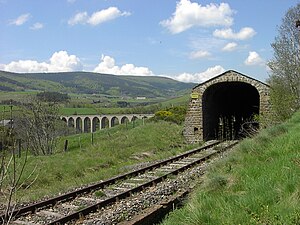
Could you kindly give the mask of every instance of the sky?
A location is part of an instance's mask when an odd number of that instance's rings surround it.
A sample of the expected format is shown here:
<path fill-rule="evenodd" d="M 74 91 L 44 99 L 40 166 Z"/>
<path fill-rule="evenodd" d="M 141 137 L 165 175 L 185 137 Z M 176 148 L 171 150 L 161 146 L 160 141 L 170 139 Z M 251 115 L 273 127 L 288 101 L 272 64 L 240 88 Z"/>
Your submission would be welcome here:
<path fill-rule="evenodd" d="M 271 45 L 278 34 L 278 27 L 288 9 L 297 5 L 300 0 L 229 0 L 225 1 L 189 0 L 57 0 L 0 0 L 0 70 L 23 73 L 30 72 L 56 72 L 83 71 L 121 75 L 163 76 L 184 82 L 200 83 L 228 70 L 234 70 L 261 81 L 266 82 L 270 73 L 267 63 L 274 56 Z"/>

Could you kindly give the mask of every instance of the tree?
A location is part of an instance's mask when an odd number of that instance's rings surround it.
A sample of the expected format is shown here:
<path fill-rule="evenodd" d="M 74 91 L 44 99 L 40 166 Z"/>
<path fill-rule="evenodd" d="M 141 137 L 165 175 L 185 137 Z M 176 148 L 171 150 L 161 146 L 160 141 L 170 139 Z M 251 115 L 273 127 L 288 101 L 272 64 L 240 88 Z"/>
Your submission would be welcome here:
<path fill-rule="evenodd" d="M 26 150 L 22 157 L 20 153 L 21 149 L 21 145 L 20 141 L 16 139 L 13 130 L 13 126 L 8 127 L 10 128 L 2 127 L 1 132 L 0 164 L 0 206 L 2 210 L 0 220 L 0 224 L 5 224 L 9 225 L 14 216 L 13 212 L 16 208 L 17 203 L 20 201 L 20 196 L 16 193 L 21 189 L 25 189 L 29 188 L 31 184 L 36 180 L 34 178 L 32 181 L 31 177 L 34 173 L 35 169 L 26 177 L 25 173 L 27 161 L 27 155 L 28 151 Z"/>
<path fill-rule="evenodd" d="M 13 212 L 16 208 L 16 207 L 20 200 L 20 198 L 17 194 L 20 189 L 26 189 L 30 187 L 34 182 L 36 178 L 32 180 L 31 178 L 34 173 L 36 168 L 26 177 L 24 177 L 27 161 L 27 155 L 28 151 L 25 152 L 25 156 L 22 157 L 22 159 L 17 159 L 16 152 L 16 144 L 17 144 L 16 140 L 12 140 L 9 146 L 4 150 L 0 152 L 0 198 L 1 206 L 4 207 L 4 212 L 5 213 L 1 214 L 5 216 L 0 218 L 0 224 L 10 224 L 10 222 L 14 216 Z"/>
<path fill-rule="evenodd" d="M 70 100 L 70 96 L 69 98 L 68 94 L 64 94 L 57 92 L 48 92 L 44 91 L 46 92 L 41 92 L 37 94 L 37 98 L 41 101 L 49 102 L 53 102 L 57 103 L 62 102 L 68 102 Z"/>
<path fill-rule="evenodd" d="M 271 86 L 271 101 L 275 114 L 279 120 L 283 120 L 287 118 L 300 107 L 300 25 L 298 21 L 300 20 L 300 3 L 294 7 L 290 8 L 285 15 L 280 26 L 278 28 L 278 36 L 275 37 L 275 41 L 271 45 L 274 51 L 274 55 L 272 60 L 268 64 L 271 70 L 270 78 L 269 82 Z"/>
<path fill-rule="evenodd" d="M 57 144 L 58 137 L 61 136 L 64 131 L 63 126 L 58 114 L 58 105 L 53 103 L 46 102 L 42 102 L 36 99 L 32 99 L 31 103 L 24 104 L 22 110 L 21 117 L 17 118 L 15 123 L 16 129 L 16 135 L 24 141 L 28 149 L 35 155 L 49 155 L 54 153 L 55 148 Z"/>

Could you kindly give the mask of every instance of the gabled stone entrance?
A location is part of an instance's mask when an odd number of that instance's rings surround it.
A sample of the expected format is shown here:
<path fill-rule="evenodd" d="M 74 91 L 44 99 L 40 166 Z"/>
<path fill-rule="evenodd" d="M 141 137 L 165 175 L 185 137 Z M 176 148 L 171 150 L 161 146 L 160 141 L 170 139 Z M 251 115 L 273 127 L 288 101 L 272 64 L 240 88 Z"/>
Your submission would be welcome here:
<path fill-rule="evenodd" d="M 184 135 L 188 143 L 196 143 L 205 140 L 205 141 L 213 139 L 235 139 L 239 138 L 241 126 L 248 121 L 252 120 L 254 116 L 267 114 L 270 110 L 269 99 L 269 85 L 232 70 L 230 70 L 219 75 L 203 83 L 198 85 L 192 90 L 191 97 L 185 120 Z"/>

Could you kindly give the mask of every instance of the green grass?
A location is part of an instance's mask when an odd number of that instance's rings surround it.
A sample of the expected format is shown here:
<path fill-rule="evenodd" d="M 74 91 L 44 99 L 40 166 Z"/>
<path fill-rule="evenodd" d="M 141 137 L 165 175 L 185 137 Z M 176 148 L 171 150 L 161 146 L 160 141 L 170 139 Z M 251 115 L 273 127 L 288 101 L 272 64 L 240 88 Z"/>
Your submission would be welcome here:
<path fill-rule="evenodd" d="M 246 139 L 225 159 L 217 163 L 210 168 L 203 182 L 200 186 L 191 196 L 188 202 L 184 207 L 173 212 L 169 216 L 162 224 L 167 225 L 182 224 L 186 225 L 193 224 L 289 224 L 300 224 L 300 113 L 298 112 L 292 119 L 283 124 L 275 126 L 263 131 L 253 139 Z"/>
<path fill-rule="evenodd" d="M 105 114 L 121 114 L 121 113 L 123 109 L 121 108 L 95 108 L 91 107 L 77 108 L 69 108 L 65 107 L 60 109 L 60 114 L 67 116 L 72 115 L 88 115 Z"/>
<path fill-rule="evenodd" d="M 25 174 L 23 178 L 27 177 L 36 167 L 36 170 L 31 178 L 25 181 L 24 187 L 33 182 L 29 189 L 20 190 L 19 195 L 23 201 L 38 199 L 44 196 L 54 195 L 58 193 L 83 184 L 100 181 L 124 172 L 130 169 L 132 164 L 168 157 L 184 151 L 195 146 L 185 146 L 183 138 L 181 134 L 182 126 L 165 122 L 154 123 L 146 121 L 143 126 L 141 121 L 137 121 L 134 128 L 132 124 L 124 125 L 120 125 L 110 129 L 102 130 L 94 134 L 94 145 L 91 144 L 91 134 L 84 134 L 65 137 L 60 140 L 56 154 L 49 156 L 29 156 Z M 63 152 L 65 139 L 68 139 L 68 152 Z"/>
<path fill-rule="evenodd" d="M 188 105 L 190 97 L 190 95 L 189 94 L 185 94 L 185 95 L 168 100 L 161 103 L 163 107 L 169 107 L 182 105 L 185 106 L 183 105 Z"/>
<path fill-rule="evenodd" d="M 60 109 L 60 114 L 67 116 L 70 115 L 93 115 L 97 114 L 97 110 L 94 108 L 70 108 L 64 107 Z"/>
<path fill-rule="evenodd" d="M 24 99 L 28 98 L 33 95 L 35 95 L 39 92 L 37 91 L 24 91 L 16 92 L 18 91 L 14 92 L 5 92 L 1 91 L 0 94 L 0 101 L 6 100 L 10 100 L 11 99 L 15 101 L 22 101 Z"/>

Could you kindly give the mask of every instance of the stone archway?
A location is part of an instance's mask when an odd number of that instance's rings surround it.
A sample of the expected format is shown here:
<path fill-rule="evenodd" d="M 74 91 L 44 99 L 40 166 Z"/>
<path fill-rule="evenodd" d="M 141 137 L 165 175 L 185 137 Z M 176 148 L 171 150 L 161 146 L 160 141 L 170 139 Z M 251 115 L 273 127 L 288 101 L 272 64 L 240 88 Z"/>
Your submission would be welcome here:
<path fill-rule="evenodd" d="M 85 117 L 84 120 L 84 129 L 83 129 L 85 133 L 87 133 L 91 132 L 92 126 L 92 122 L 90 118 L 89 117 Z"/>
<path fill-rule="evenodd" d="M 92 120 L 92 132 L 96 132 L 96 131 L 100 130 L 100 119 L 98 117 L 94 117 Z"/>
<path fill-rule="evenodd" d="M 119 119 L 115 116 L 111 118 L 111 127 L 113 127 L 117 125 L 119 125 Z"/>
<path fill-rule="evenodd" d="M 125 116 L 121 118 L 121 124 L 128 124 L 129 120 L 129 119 Z"/>
<path fill-rule="evenodd" d="M 228 139 L 230 140 L 237 139 L 242 136 L 242 125 L 247 122 L 253 121 L 254 116 L 259 114 L 259 101 L 260 97 L 257 89 L 248 83 L 240 82 L 236 82 L 223 82 L 211 85 L 204 92 L 202 98 L 203 131 L 203 137 L 204 141 L 217 139 L 221 140 Z M 257 128 L 258 124 L 253 124 Z"/>
<path fill-rule="evenodd" d="M 201 84 L 197 85 L 192 91 L 191 97 L 185 120 L 184 131 L 184 135 L 188 143 L 196 143 L 203 140 L 220 139 L 234 139 L 238 137 L 238 131 L 243 121 L 255 114 L 262 115 L 269 113 L 269 86 L 259 81 L 237 72 L 230 70 Z M 226 126 L 229 131 L 230 135 L 224 137 L 223 129 Z M 223 128 L 219 128 L 221 124 Z"/>
<path fill-rule="evenodd" d="M 75 125 L 76 131 L 77 133 L 81 133 L 82 131 L 83 126 L 82 123 L 82 119 L 79 117 L 77 117 L 75 121 Z"/>
<path fill-rule="evenodd" d="M 109 119 L 107 117 L 103 117 L 101 120 L 101 129 L 107 128 L 111 127 L 109 125 Z"/>

